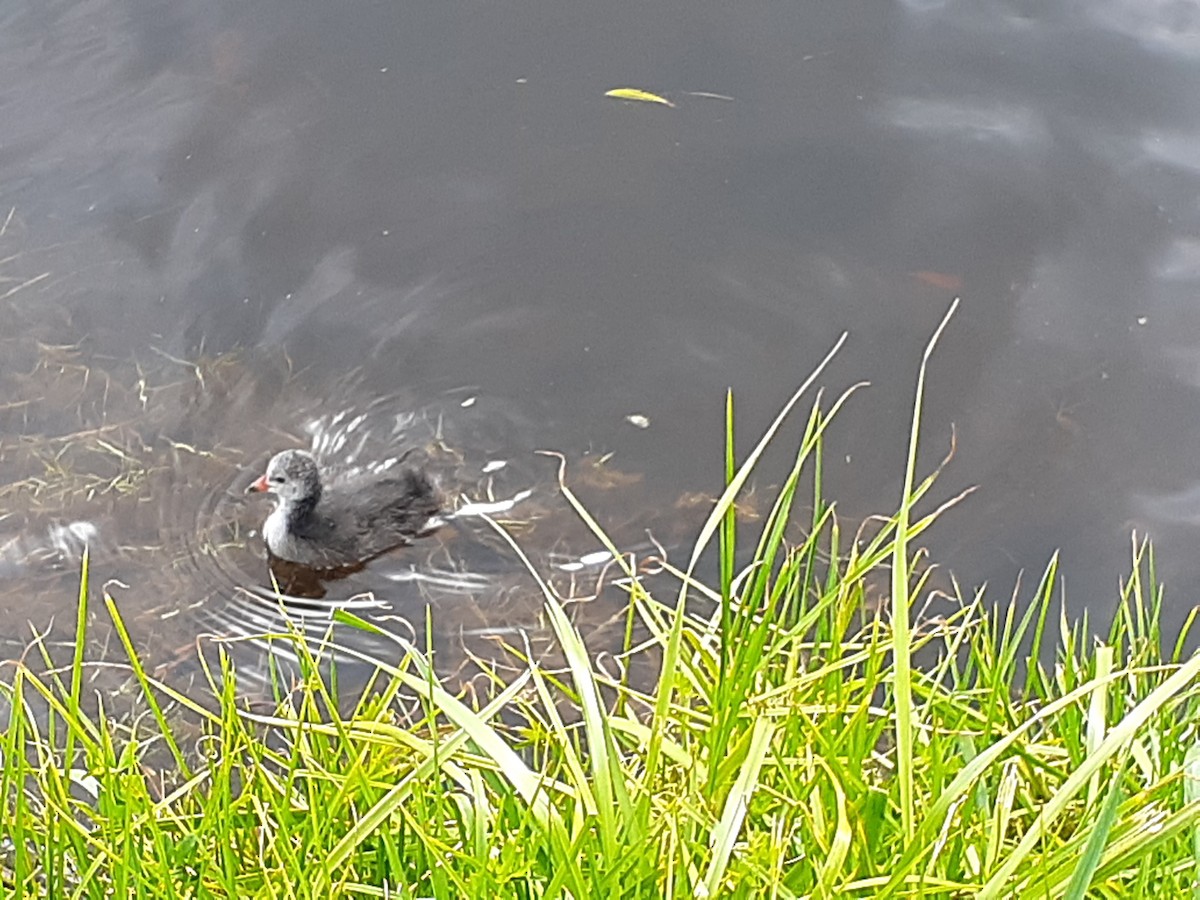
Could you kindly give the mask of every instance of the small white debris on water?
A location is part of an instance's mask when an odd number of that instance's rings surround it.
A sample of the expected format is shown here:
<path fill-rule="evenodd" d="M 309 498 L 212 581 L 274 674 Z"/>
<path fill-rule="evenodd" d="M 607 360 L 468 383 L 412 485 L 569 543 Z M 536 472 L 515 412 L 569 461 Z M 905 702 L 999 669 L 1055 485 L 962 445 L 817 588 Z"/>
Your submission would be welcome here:
<path fill-rule="evenodd" d="M 469 408 L 475 405 L 477 398 L 473 396 L 465 399 L 461 402 L 460 406 L 463 408 Z"/>
<path fill-rule="evenodd" d="M 518 503 L 526 499 L 532 495 L 532 490 L 526 489 L 514 495 L 511 499 L 492 502 L 473 502 L 465 504 L 455 511 L 452 515 L 456 518 L 467 516 L 484 515 L 489 515 L 510 510 Z"/>
<path fill-rule="evenodd" d="M 489 474 L 501 470 L 507 466 L 507 461 L 503 460 L 490 460 L 483 466 L 481 471 L 485 474 Z"/>
<path fill-rule="evenodd" d="M 93 542 L 98 536 L 98 529 L 94 524 L 84 521 L 71 522 L 67 527 L 69 532 L 82 542 Z"/>
<path fill-rule="evenodd" d="M 98 529 L 92 523 L 84 521 L 77 521 L 62 525 L 52 525 L 48 530 L 49 539 L 55 548 L 63 557 L 73 558 L 82 551 L 83 547 L 95 541 L 98 535 Z"/>
<path fill-rule="evenodd" d="M 1148 316 L 1140 316 L 1135 320 L 1139 326 L 1145 326 L 1148 321 Z"/>
<path fill-rule="evenodd" d="M 638 413 L 626 415 L 625 421 L 634 426 L 640 429 L 647 429 L 650 425 L 650 419 L 646 415 Z"/>
<path fill-rule="evenodd" d="M 75 521 L 68 523 L 57 523 L 47 526 L 45 542 L 19 534 L 0 541 L 0 578 L 10 578 L 19 576 L 32 564 L 40 564 L 56 560 L 73 562 L 80 559 L 85 549 L 97 541 L 99 534 L 99 528 L 89 521 Z"/>
<path fill-rule="evenodd" d="M 606 563 L 613 559 L 610 552 L 606 550 L 601 550 L 586 554 L 573 561 L 559 564 L 555 566 L 561 571 L 568 572 L 576 572 L 587 568 Z"/>

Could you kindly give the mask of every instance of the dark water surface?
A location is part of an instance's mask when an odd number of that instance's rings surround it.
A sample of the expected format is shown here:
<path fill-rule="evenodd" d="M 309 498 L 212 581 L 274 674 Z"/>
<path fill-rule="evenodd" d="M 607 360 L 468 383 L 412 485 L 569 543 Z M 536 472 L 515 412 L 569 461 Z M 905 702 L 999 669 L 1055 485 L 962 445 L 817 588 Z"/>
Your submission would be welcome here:
<path fill-rule="evenodd" d="M 738 2 L 611 3 L 181 2 L 12 2 L 0 6 L 0 627 L 12 646 L 72 612 L 79 548 L 92 545 L 93 580 L 121 579 L 114 593 L 144 642 L 168 657 L 202 629 L 250 619 L 243 590 L 267 579 L 256 529 L 266 509 L 239 496 L 273 450 L 300 445 L 345 465 L 419 447 L 453 501 L 499 503 L 536 560 L 568 562 L 599 547 L 557 497 L 551 447 L 567 455 L 570 478 L 622 545 L 687 544 L 720 477 L 722 391 L 732 385 L 746 444 L 844 330 L 851 339 L 822 383 L 834 390 L 869 379 L 834 429 L 828 489 L 849 521 L 892 509 L 899 487 L 913 381 L 923 344 L 956 294 L 963 304 L 934 361 L 925 433 L 930 466 L 957 436 L 957 455 L 938 489 L 981 488 L 932 535 L 933 552 L 969 587 L 986 581 L 1006 596 L 1022 568 L 1038 570 L 1061 547 L 1071 607 L 1109 614 L 1135 529 L 1155 538 L 1173 623 L 1200 597 L 1200 113 L 1200 9 L 1188 2 Z M 536 633 L 541 624 L 530 581 L 481 520 L 466 520 L 418 551 L 398 553 L 339 592 L 368 592 L 418 623 L 428 601 L 442 629 L 458 636 Z M 605 99 L 604 91 L 632 85 L 667 96 L 675 108 Z M 598 603 L 583 622 L 607 624 L 613 611 Z"/>

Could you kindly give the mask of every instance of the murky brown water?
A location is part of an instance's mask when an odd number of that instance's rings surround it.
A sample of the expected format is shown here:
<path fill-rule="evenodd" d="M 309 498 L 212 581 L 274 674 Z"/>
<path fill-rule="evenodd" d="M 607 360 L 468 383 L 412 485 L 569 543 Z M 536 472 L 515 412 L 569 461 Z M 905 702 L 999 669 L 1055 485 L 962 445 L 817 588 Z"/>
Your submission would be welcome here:
<path fill-rule="evenodd" d="M 80 348 L 42 345 L 7 380 L 3 428 L 25 436 L 0 448 L 6 539 L 0 544 L 9 655 L 17 655 L 35 632 L 50 626 L 51 644 L 68 640 L 73 631 L 72 601 L 84 546 L 89 547 L 92 587 L 107 586 L 152 667 L 177 679 L 198 677 L 196 649 L 211 638 L 285 632 L 290 624 L 368 655 L 392 659 L 401 651 L 394 642 L 334 623 L 334 610 L 348 610 L 425 648 L 427 615 L 438 658 L 448 672 L 462 667 L 473 656 L 494 660 L 501 645 L 537 652 L 551 642 L 535 581 L 491 522 L 503 526 L 529 550 L 583 629 L 609 631 L 604 645 L 619 648 L 624 633 L 618 578 L 593 537 L 559 494 L 556 459 L 537 454 L 525 442 L 530 429 L 483 389 L 454 390 L 420 402 L 412 393 L 368 393 L 358 369 L 321 383 L 320 399 L 286 356 L 236 353 L 189 363 L 158 357 L 152 365 L 89 366 Z M 445 523 L 437 532 L 333 580 L 268 565 L 259 530 L 271 503 L 244 494 L 271 454 L 284 445 L 310 448 L 333 471 L 408 453 L 430 472 L 445 499 Z M 664 551 L 649 528 L 655 523 L 674 532 L 677 526 L 660 512 L 643 509 L 635 491 L 641 480 L 595 454 L 582 454 L 569 465 L 571 481 L 584 496 L 593 495 L 599 520 L 616 534 L 640 527 L 640 539 L 627 546 L 646 564 Z M 244 671 L 261 671 L 266 641 L 226 645 Z M 289 658 L 285 641 L 274 641 L 275 652 Z M 99 637 L 110 636 L 101 612 Z"/>
<path fill-rule="evenodd" d="M 72 612 L 77 552 L 90 542 L 96 579 L 120 578 L 119 601 L 163 658 L 227 619 L 239 589 L 266 580 L 256 529 L 264 510 L 237 493 L 273 450 L 346 438 L 359 461 L 415 445 L 458 502 L 524 498 L 508 513 L 537 560 L 568 562 L 597 548 L 555 493 L 555 464 L 532 451 L 561 449 L 588 499 L 622 544 L 687 542 L 703 511 L 687 499 L 714 490 L 720 475 L 722 391 L 733 385 L 745 445 L 843 330 L 851 340 L 824 382 L 834 389 L 869 378 L 833 434 L 827 486 L 849 520 L 892 508 L 898 490 L 914 372 L 925 340 L 955 294 L 964 302 L 935 359 L 925 423 L 930 466 L 957 432 L 958 453 L 941 486 L 947 495 L 970 483 L 981 488 L 933 537 L 934 551 L 969 586 L 988 580 L 1001 593 L 1060 547 L 1073 609 L 1111 610 L 1133 527 L 1154 536 L 1174 622 L 1193 604 L 1197 585 L 1200 280 L 1200 12 L 1176 2 L 725 4 L 525 4 L 259 3 L 21 2 L 0 8 L 0 604 L 10 645 Z M 395 615 L 418 620 L 427 602 L 447 635 L 541 627 L 527 577 L 482 522 L 470 521 L 417 552 L 399 553 L 338 589 L 384 596 Z M 623 85 L 658 91 L 676 106 L 619 102 L 602 94 Z M 614 610 L 600 603 L 586 614 L 606 623 Z"/>

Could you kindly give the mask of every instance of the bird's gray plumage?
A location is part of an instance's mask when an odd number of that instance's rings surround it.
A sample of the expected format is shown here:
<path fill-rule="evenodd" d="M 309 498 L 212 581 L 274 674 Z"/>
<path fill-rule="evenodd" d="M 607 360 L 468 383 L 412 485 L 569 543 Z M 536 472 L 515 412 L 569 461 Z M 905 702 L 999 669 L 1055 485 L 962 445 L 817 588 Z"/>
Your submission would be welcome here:
<path fill-rule="evenodd" d="M 409 467 L 350 477 L 325 484 L 313 455 L 299 450 L 286 450 L 271 458 L 265 474 L 249 489 L 270 492 L 277 498 L 277 504 L 264 523 L 263 534 L 271 553 L 276 557 L 320 570 L 358 565 L 431 530 L 440 509 L 437 494 L 428 476 L 421 470 Z"/>

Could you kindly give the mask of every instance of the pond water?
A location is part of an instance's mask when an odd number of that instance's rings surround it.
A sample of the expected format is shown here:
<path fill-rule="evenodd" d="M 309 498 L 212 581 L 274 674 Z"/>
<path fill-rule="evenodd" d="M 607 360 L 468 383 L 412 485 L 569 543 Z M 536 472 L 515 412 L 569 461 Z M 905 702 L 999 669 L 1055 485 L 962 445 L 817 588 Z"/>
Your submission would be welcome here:
<path fill-rule="evenodd" d="M 511 521 L 532 558 L 574 579 L 598 545 L 557 494 L 555 449 L 567 458 L 567 476 L 620 544 L 647 554 L 688 544 L 720 482 L 723 390 L 732 386 L 744 447 L 844 331 L 850 340 L 821 382 L 834 392 L 867 379 L 831 433 L 827 490 L 849 522 L 893 509 L 899 492 L 915 372 L 926 340 L 956 295 L 963 302 L 934 359 L 923 433 L 928 467 L 957 442 L 938 492 L 980 487 L 930 535 L 931 552 L 968 588 L 987 582 L 998 596 L 1060 548 L 1069 604 L 1103 619 L 1112 611 L 1134 533 L 1154 537 L 1172 626 L 1200 593 L 1200 137 L 1200 7 L 1178 0 L 1069 2 L 609 3 L 180 2 L 13 0 L 0 10 L 0 622 L 14 653 L 53 621 L 68 634 L 81 547 L 91 545 L 93 584 L 107 582 L 142 643 L 167 661 L 191 647 L 198 632 L 256 620 L 247 589 L 268 583 L 258 528 L 266 507 L 239 494 L 276 449 L 308 445 L 343 465 L 418 447 L 453 503 L 483 502 Z M 544 631 L 532 582 L 484 521 L 466 516 L 418 551 L 401 551 L 334 593 L 374 596 L 419 630 L 427 602 L 440 634 L 495 639 Z M 587 631 L 622 625 L 607 604 L 577 604 Z M 674 106 L 605 98 L 621 86 L 654 91 Z"/>

